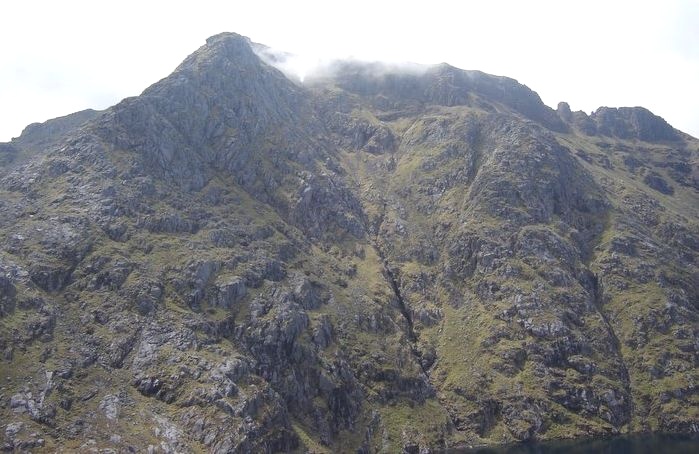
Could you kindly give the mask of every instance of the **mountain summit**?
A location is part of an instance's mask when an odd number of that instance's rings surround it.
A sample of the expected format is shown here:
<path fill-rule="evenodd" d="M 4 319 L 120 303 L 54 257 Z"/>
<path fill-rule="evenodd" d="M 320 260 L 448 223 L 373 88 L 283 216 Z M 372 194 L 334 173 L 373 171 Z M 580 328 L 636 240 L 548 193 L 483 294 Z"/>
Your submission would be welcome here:
<path fill-rule="evenodd" d="M 600 108 L 589 116 L 562 103 L 553 111 L 532 90 L 514 80 L 442 65 L 404 69 L 378 63 L 339 62 L 299 83 L 272 66 L 262 47 L 239 35 L 226 33 L 212 37 L 166 78 L 103 112 L 86 111 L 27 127 L 20 137 L 0 146 L 0 433 L 5 450 L 149 450 L 155 452 L 426 452 L 460 446 L 645 432 L 697 433 L 699 423 L 699 142 L 643 108 Z"/>

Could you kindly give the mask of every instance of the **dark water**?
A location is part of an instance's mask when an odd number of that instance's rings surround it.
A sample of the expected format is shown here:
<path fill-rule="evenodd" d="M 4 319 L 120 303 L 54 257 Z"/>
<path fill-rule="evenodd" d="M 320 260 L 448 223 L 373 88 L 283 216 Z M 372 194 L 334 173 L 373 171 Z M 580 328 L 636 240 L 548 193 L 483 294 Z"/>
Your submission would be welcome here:
<path fill-rule="evenodd" d="M 453 454 L 474 454 L 593 454 L 654 454 L 658 453 L 665 454 L 699 454 L 699 436 L 666 435 L 654 434 L 650 435 L 627 436 L 610 438 L 521 444 L 498 447 L 456 450 Z"/>

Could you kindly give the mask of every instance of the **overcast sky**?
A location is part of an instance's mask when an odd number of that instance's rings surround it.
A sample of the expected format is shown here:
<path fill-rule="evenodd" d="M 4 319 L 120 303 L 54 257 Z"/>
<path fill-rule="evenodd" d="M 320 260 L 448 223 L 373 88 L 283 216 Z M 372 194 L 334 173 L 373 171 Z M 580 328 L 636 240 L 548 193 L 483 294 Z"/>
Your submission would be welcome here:
<path fill-rule="evenodd" d="M 88 108 L 103 109 L 139 92 L 171 72 L 189 54 L 202 45 L 208 36 L 224 31 L 235 31 L 263 44 L 302 55 L 306 67 L 321 59 L 351 57 L 363 59 L 431 63 L 447 62 L 457 67 L 513 77 L 539 93 L 545 103 L 555 108 L 559 101 L 567 101 L 573 110 L 593 111 L 600 106 L 645 106 L 678 128 L 699 138 L 699 0 L 625 1 L 503 1 L 361 1 L 194 1 L 55 1 L 7 0 L 0 7 L 0 142 L 19 135 L 25 125 Z"/>

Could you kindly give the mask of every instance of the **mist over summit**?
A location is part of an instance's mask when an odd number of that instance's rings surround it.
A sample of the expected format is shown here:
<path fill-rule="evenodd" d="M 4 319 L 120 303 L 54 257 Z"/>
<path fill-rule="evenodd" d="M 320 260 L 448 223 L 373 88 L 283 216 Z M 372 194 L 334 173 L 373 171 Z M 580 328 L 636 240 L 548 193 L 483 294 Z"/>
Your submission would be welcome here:
<path fill-rule="evenodd" d="M 9 450 L 145 450 L 168 452 L 430 452 L 458 446 L 652 432 L 695 434 L 698 430 L 699 258 L 699 142 L 642 107 L 600 108 L 589 115 L 561 103 L 556 110 L 545 105 L 536 92 L 516 80 L 441 64 L 428 66 L 346 61 L 328 62 L 295 78 L 293 58 L 230 32 L 211 37 L 165 78 L 105 111 L 84 111 L 27 127 L 20 137 L 0 146 L 0 411 L 2 446 Z"/>

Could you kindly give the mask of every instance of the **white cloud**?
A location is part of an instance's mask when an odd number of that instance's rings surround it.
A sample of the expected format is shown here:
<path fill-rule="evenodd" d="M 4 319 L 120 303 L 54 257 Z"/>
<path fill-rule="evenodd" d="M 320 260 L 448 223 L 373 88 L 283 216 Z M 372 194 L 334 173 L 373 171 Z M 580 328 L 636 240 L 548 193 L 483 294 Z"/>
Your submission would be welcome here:
<path fill-rule="evenodd" d="M 550 106 L 564 99 L 575 109 L 590 111 L 602 105 L 644 105 L 680 129 L 699 136 L 699 92 L 695 87 L 699 74 L 697 25 L 699 12 L 696 2 L 673 0 L 661 2 L 625 1 L 505 1 L 463 2 L 435 0 L 429 2 L 379 1 L 330 2 L 326 1 L 233 2 L 229 1 L 170 2 L 125 0 L 111 3 L 73 0 L 59 2 L 26 0 L 3 5 L 3 26 L 0 30 L 0 141 L 18 135 L 25 125 L 90 107 L 104 108 L 139 92 L 165 75 L 213 34 L 233 30 L 261 43 L 303 56 L 293 64 L 308 69 L 318 61 L 352 56 L 361 59 L 431 63 L 447 62 L 455 66 L 513 77 L 537 91 Z"/>

